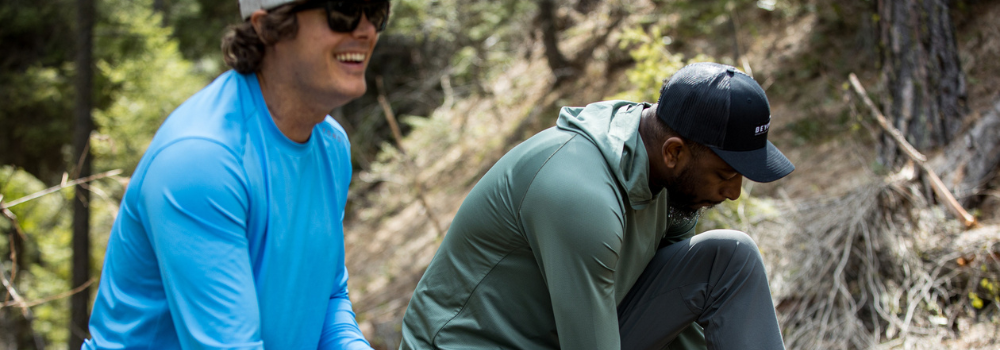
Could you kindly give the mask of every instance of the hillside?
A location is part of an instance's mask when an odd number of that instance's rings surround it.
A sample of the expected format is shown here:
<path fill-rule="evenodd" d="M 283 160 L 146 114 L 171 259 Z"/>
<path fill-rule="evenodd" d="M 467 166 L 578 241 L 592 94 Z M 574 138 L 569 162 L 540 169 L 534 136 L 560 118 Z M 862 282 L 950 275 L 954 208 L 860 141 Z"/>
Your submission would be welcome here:
<path fill-rule="evenodd" d="M 878 322 L 856 321 L 854 327 L 838 323 L 875 315 L 829 313 L 821 324 L 809 324 L 792 314 L 805 296 L 794 293 L 808 289 L 794 271 L 811 263 L 794 259 L 816 250 L 834 254 L 841 243 L 853 246 L 856 233 L 836 219 L 856 217 L 893 224 L 893 209 L 934 217 L 912 227 L 895 226 L 897 235 L 914 234 L 913 240 L 892 240 L 892 233 L 865 241 L 914 245 L 901 248 L 905 266 L 946 264 L 951 278 L 962 274 L 954 259 L 994 248 L 1000 240 L 995 212 L 979 211 L 982 227 L 973 231 L 956 230 L 941 208 L 903 199 L 914 183 L 893 180 L 872 166 L 874 158 L 873 122 L 863 120 L 868 113 L 852 114 L 844 83 L 849 72 L 856 72 L 869 89 L 878 92 L 877 54 L 871 41 L 871 14 L 864 3 L 845 5 L 832 1 L 817 1 L 800 11 L 756 10 L 739 13 L 731 28 L 741 28 L 735 38 L 724 21 L 714 21 L 707 30 L 684 30 L 689 23 L 676 23 L 670 50 L 691 58 L 700 53 L 749 70 L 767 91 L 773 107 L 772 139 L 797 166 L 797 170 L 786 179 L 766 185 L 744 183 L 744 199 L 732 207 L 720 208 L 715 224 L 731 223 L 748 231 L 761 244 L 787 339 L 799 339 L 799 348 L 824 348 L 822 341 L 855 341 L 860 336 L 849 330 L 874 326 L 886 348 L 967 349 L 994 348 L 999 337 L 996 306 L 975 310 L 958 299 L 943 307 L 951 311 L 927 318 L 928 304 L 905 313 L 906 324 L 891 324 L 885 333 Z M 650 24 L 653 2 L 637 2 L 621 19 L 610 4 L 601 4 L 587 15 L 561 8 L 558 15 L 565 23 L 559 48 L 580 65 L 571 79 L 558 82 L 547 64 L 542 40 L 527 41 L 485 86 L 483 93 L 455 97 L 445 90 L 445 102 L 427 118 L 404 118 L 411 129 L 399 147 L 387 143 L 369 169 L 355 175 L 346 224 L 347 259 L 352 297 L 362 329 L 377 348 L 394 349 L 398 346 L 400 321 L 413 290 L 465 195 L 498 158 L 523 139 L 553 124 L 559 107 L 601 101 L 631 88 L 625 73 L 635 62 L 619 44 L 625 30 Z M 969 105 L 976 112 L 993 107 L 1000 70 L 1000 2 L 972 2 L 955 11 L 959 50 L 969 82 Z M 816 335 L 814 327 L 846 329 L 838 340 L 835 333 L 818 333 L 833 337 L 810 343 L 800 341 Z M 891 285 L 894 269 L 884 265 L 885 276 L 869 273 L 886 280 L 896 297 L 921 298 Z M 835 273 L 860 274 L 853 264 Z M 968 285 L 953 285 L 955 295 L 963 295 Z M 833 301 L 838 288 L 859 288 L 833 285 L 834 290 L 825 291 Z M 981 208 L 996 208 L 996 195 Z M 741 61 L 733 62 L 734 41 Z M 936 271 L 932 279 L 948 277 Z M 851 347 L 866 347 L 856 341 Z"/>

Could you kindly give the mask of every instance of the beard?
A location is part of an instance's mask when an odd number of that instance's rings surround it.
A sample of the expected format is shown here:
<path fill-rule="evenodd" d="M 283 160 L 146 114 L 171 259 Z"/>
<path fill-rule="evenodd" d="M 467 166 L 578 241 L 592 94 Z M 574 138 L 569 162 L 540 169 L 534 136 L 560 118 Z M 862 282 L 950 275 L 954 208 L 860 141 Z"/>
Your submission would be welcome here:
<path fill-rule="evenodd" d="M 678 177 L 670 181 L 664 186 L 667 191 L 668 199 L 668 214 L 671 219 L 677 219 L 690 220 L 695 218 L 702 212 L 704 208 L 696 208 L 695 181 L 689 169 L 684 169 Z"/>
<path fill-rule="evenodd" d="M 688 207 L 684 208 L 670 205 L 672 206 L 668 206 L 668 216 L 671 221 L 679 220 L 688 221 L 698 218 L 701 214 L 706 208 L 700 208 L 696 209 Z"/>

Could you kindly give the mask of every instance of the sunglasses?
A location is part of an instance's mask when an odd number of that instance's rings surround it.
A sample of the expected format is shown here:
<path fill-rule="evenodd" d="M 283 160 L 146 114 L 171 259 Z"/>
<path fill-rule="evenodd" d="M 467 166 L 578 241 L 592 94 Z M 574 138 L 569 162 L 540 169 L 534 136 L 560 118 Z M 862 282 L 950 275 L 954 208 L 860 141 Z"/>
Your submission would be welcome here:
<path fill-rule="evenodd" d="M 390 11 L 390 2 L 386 0 L 364 1 L 328 1 L 311 1 L 296 8 L 297 11 L 319 8 L 324 8 L 326 11 L 328 24 L 330 29 L 337 32 L 351 32 L 355 30 L 360 23 L 362 14 L 373 24 L 377 32 L 381 32 L 386 28 Z"/>

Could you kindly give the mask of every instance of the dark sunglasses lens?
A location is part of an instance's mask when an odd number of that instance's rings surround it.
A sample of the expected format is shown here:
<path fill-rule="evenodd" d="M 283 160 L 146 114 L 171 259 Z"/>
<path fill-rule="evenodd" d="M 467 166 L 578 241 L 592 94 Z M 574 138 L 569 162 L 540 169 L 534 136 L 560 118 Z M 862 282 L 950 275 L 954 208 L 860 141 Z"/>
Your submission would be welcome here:
<path fill-rule="evenodd" d="M 331 30 L 339 32 L 348 32 L 352 31 L 356 28 L 360 21 L 362 9 L 356 4 L 344 2 L 327 2 L 327 9 L 328 23 Z"/>
<path fill-rule="evenodd" d="M 365 5 L 365 14 L 367 18 L 375 27 L 378 32 L 383 31 L 386 27 L 388 20 L 390 9 L 390 3 L 387 1 L 378 1 L 373 3 L 369 3 Z"/>
<path fill-rule="evenodd" d="M 337 1 L 327 3 L 327 8 L 328 22 L 331 29 L 338 32 L 350 32 L 354 30 L 360 22 L 362 11 L 378 32 L 384 30 L 388 21 L 390 5 L 389 1 L 379 1 L 359 3 Z"/>

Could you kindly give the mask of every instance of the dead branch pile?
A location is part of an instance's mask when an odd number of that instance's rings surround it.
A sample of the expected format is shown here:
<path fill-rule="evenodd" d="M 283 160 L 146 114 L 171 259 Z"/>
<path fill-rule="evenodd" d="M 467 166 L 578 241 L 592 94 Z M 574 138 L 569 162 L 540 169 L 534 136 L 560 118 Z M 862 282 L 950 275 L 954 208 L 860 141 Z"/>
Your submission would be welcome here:
<path fill-rule="evenodd" d="M 764 229 L 775 235 L 771 243 L 763 236 L 762 249 L 768 244 L 782 245 L 772 248 L 785 253 L 770 262 L 771 273 L 779 282 L 774 291 L 786 344 L 789 349 L 869 349 L 913 338 L 930 337 L 938 340 L 953 337 L 959 330 L 956 320 L 987 310 L 997 311 L 996 287 L 986 289 L 985 280 L 995 284 L 1000 266 L 993 257 L 1000 247 L 1000 236 L 994 226 L 964 232 L 957 221 L 946 217 L 944 211 L 929 204 L 917 182 L 910 180 L 889 181 L 877 179 L 840 197 L 794 210 L 787 223 Z M 988 301 L 973 308 L 972 294 Z"/>

